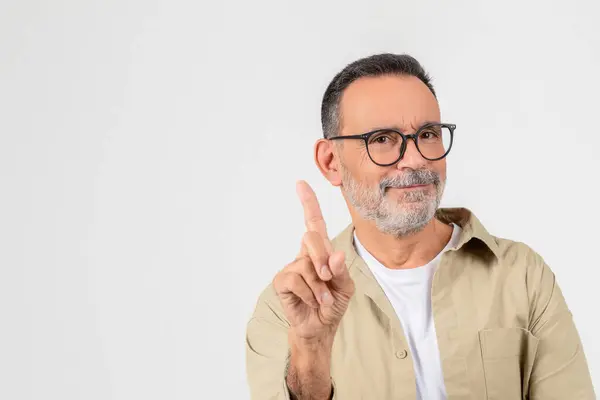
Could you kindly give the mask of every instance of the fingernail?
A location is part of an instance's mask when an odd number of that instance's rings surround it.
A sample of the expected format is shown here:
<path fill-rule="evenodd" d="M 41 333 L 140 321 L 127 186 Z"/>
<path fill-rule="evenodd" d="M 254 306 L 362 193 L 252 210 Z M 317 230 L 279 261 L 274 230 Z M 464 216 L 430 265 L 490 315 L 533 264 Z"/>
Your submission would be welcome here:
<path fill-rule="evenodd" d="M 328 306 L 332 304 L 333 302 L 333 298 L 329 291 L 325 291 L 327 292 L 323 292 L 321 299 L 323 304 Z"/>
<path fill-rule="evenodd" d="M 330 271 L 328 267 L 329 266 L 323 265 L 321 268 L 321 275 L 323 278 L 324 279 L 331 279 L 332 276 Z"/>

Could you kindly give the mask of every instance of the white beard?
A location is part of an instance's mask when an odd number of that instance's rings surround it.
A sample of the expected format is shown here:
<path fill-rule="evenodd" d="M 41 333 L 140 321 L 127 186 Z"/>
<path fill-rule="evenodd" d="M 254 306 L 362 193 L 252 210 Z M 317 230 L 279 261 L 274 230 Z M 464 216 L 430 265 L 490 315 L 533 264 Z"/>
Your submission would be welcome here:
<path fill-rule="evenodd" d="M 445 186 L 445 181 L 440 180 L 439 174 L 430 170 L 416 170 L 397 176 L 383 178 L 378 186 L 370 187 L 363 183 L 354 179 L 346 168 L 342 165 L 342 188 L 349 202 L 364 219 L 374 221 L 377 227 L 381 232 L 398 237 L 406 236 L 422 230 L 434 217 L 441 200 Z M 435 188 L 435 194 L 425 190 L 416 190 L 408 191 L 396 200 L 390 199 L 387 193 L 387 188 L 432 183 Z"/>

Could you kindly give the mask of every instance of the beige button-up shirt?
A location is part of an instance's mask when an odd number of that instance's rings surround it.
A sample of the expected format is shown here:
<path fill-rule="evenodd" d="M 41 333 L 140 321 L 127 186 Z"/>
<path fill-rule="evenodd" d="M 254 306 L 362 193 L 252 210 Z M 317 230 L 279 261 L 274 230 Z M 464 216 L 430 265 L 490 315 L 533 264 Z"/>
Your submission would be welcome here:
<path fill-rule="evenodd" d="M 458 245 L 442 255 L 432 283 L 431 302 L 447 396 L 449 400 L 468 399 L 559 399 L 563 400 L 596 399 L 582 345 L 570 312 L 552 272 L 540 256 L 524 244 L 491 236 L 469 210 L 461 209 L 439 209 L 436 217 L 445 222 L 453 222 L 463 227 Z M 356 287 L 356 291 L 341 322 L 334 341 L 331 365 L 331 376 L 335 400 L 360 400 L 416 399 L 416 390 L 412 356 L 399 320 L 392 306 L 363 260 L 357 255 L 353 243 L 353 228 L 351 224 L 332 241 L 334 249 L 345 251 L 347 266 Z M 269 285 L 260 296 L 255 310 L 247 326 L 246 346 L 247 354 L 247 376 L 253 400 L 289 399 L 285 381 L 285 374 L 288 351 L 288 323 L 273 287 Z"/>

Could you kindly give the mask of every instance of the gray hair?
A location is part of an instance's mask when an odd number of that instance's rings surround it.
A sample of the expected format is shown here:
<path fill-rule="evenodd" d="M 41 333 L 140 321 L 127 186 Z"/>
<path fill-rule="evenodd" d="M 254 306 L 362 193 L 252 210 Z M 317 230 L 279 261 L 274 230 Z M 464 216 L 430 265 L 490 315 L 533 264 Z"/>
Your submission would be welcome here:
<path fill-rule="evenodd" d="M 341 113 L 340 112 L 340 100 L 345 89 L 353 82 L 362 77 L 373 77 L 387 75 L 402 75 L 413 76 L 422 81 L 437 98 L 435 91 L 431 83 L 431 79 L 419 62 L 411 56 L 406 54 L 397 55 L 397 54 L 386 53 L 374 55 L 360 59 L 349 64 L 335 76 L 328 86 L 323 96 L 321 108 L 321 120 L 324 138 L 330 138 L 338 135 L 340 126 Z"/>

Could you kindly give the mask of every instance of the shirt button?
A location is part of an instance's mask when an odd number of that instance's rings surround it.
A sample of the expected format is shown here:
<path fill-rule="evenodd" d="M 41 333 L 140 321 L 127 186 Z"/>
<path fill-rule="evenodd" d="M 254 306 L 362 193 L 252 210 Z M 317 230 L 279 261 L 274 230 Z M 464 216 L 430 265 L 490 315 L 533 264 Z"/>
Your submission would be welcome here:
<path fill-rule="evenodd" d="M 407 351 L 405 350 L 400 350 L 395 353 L 397 358 L 402 359 L 406 358 L 407 356 Z"/>

